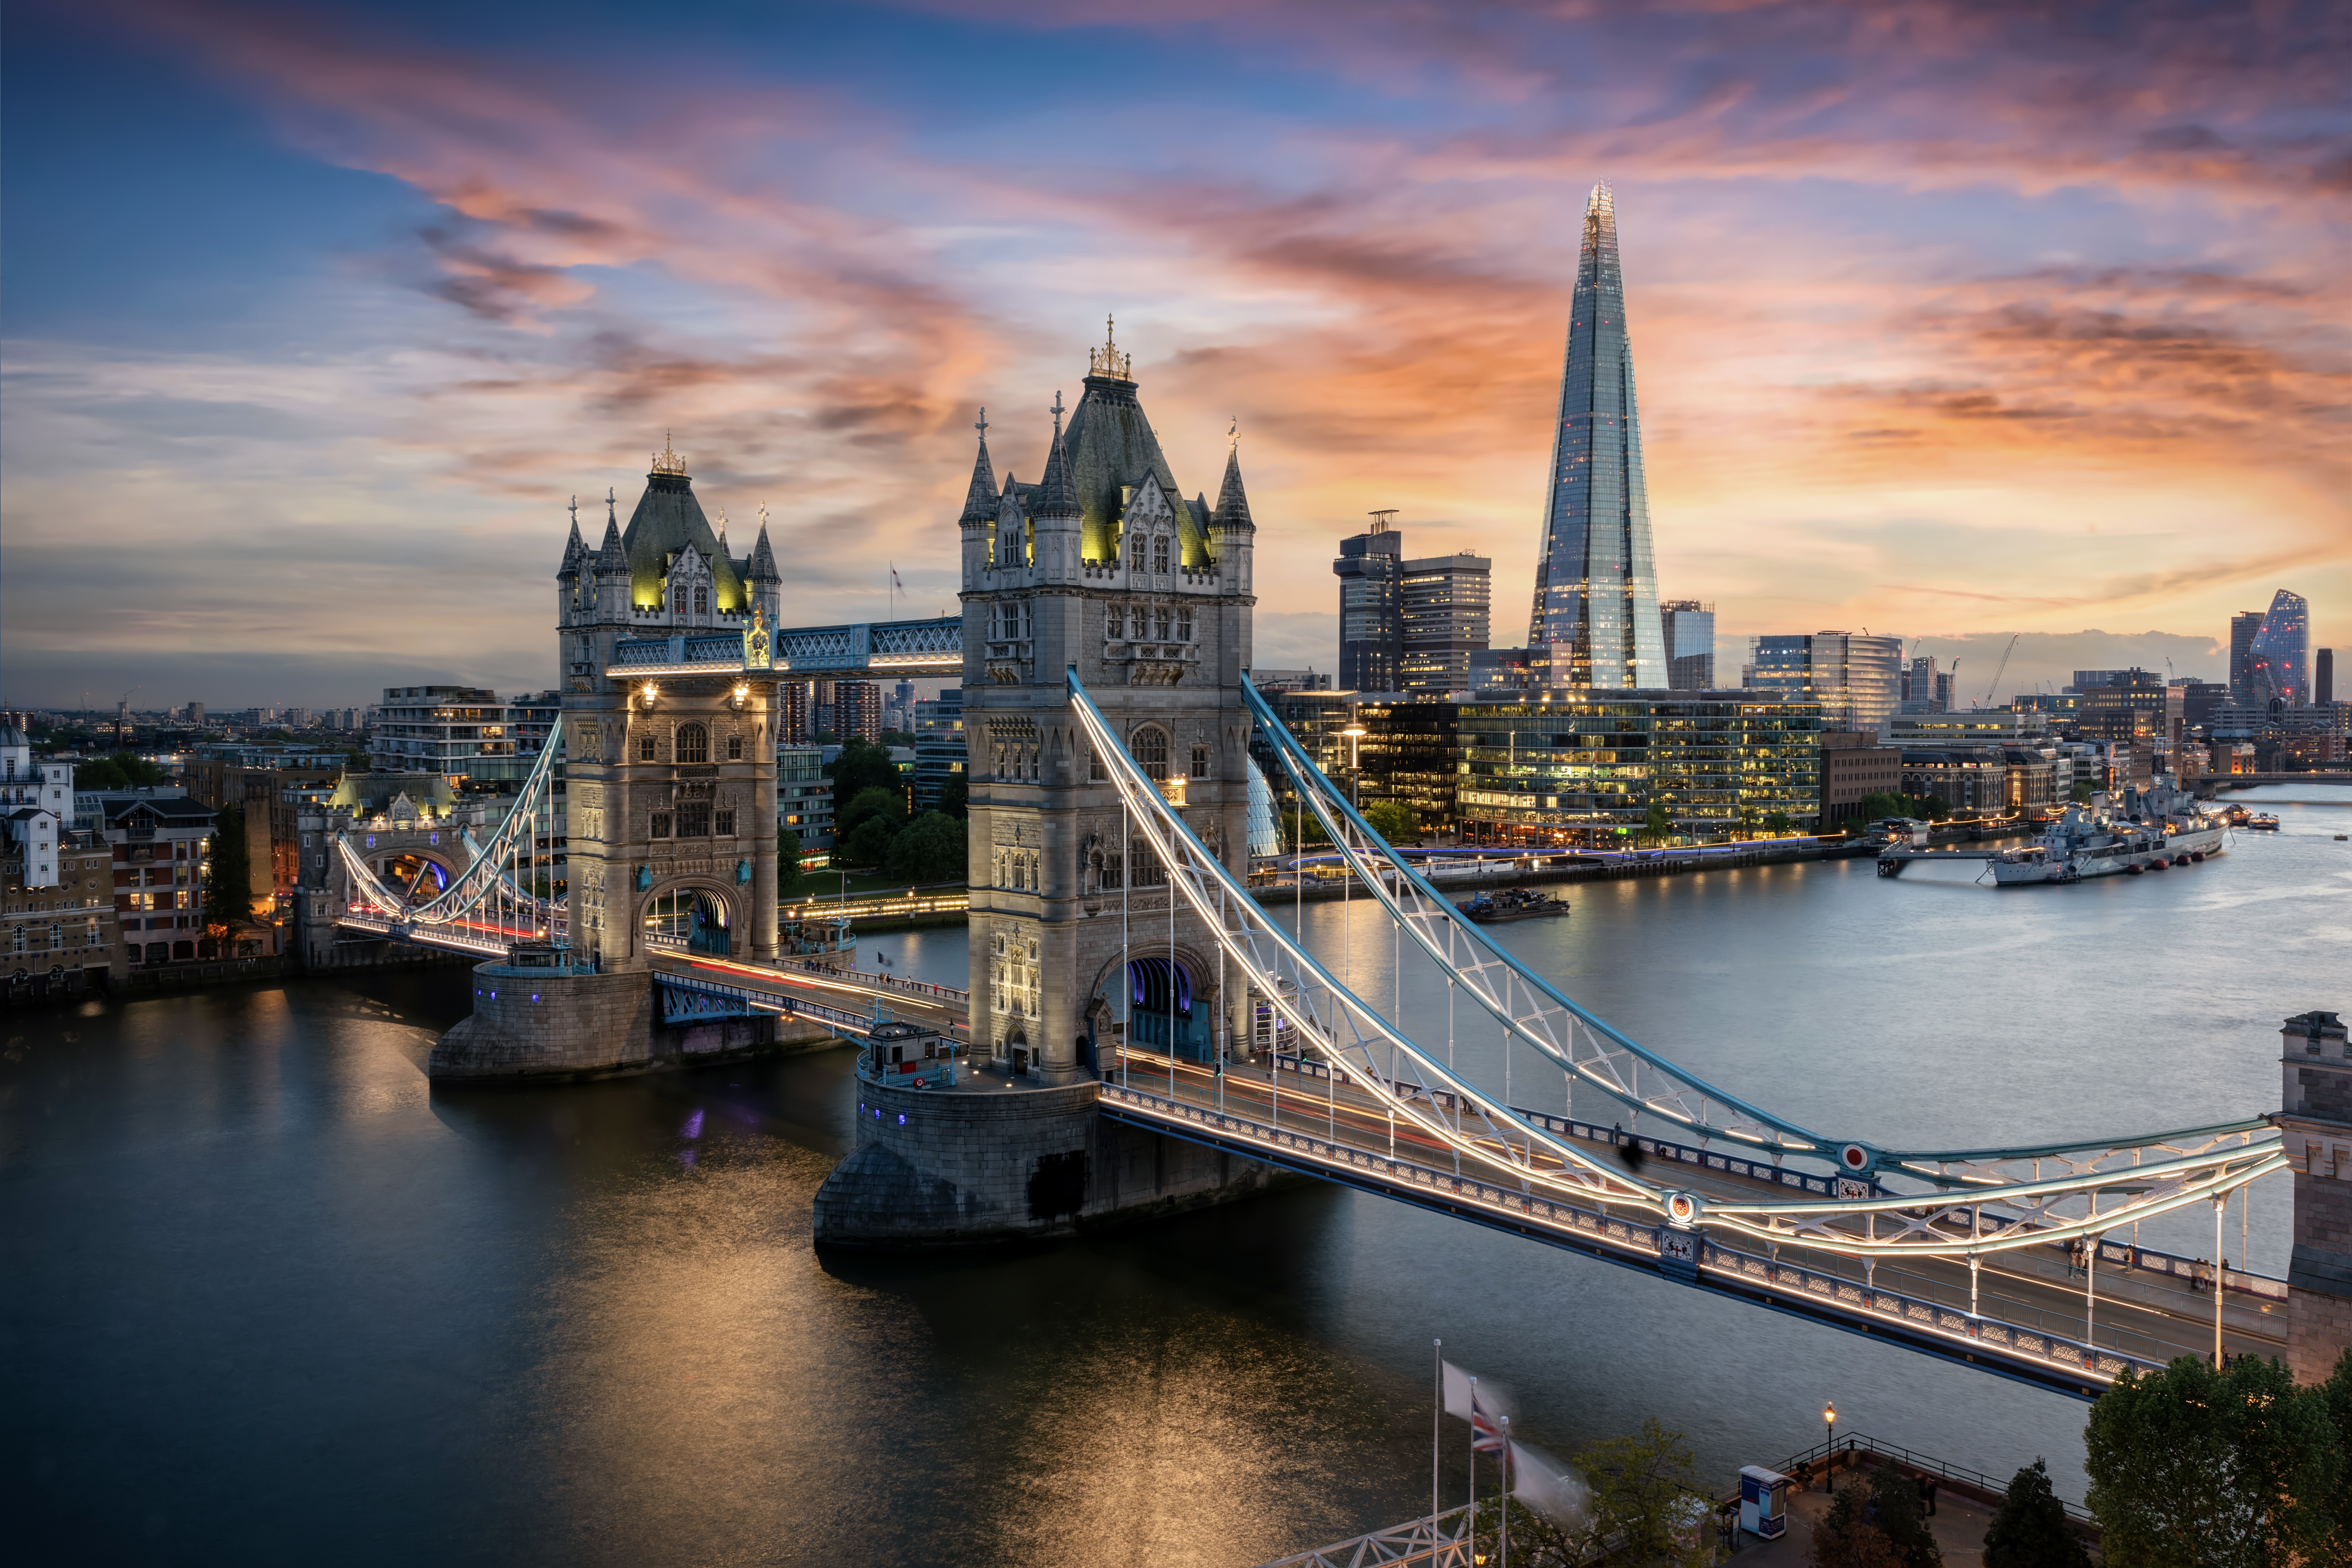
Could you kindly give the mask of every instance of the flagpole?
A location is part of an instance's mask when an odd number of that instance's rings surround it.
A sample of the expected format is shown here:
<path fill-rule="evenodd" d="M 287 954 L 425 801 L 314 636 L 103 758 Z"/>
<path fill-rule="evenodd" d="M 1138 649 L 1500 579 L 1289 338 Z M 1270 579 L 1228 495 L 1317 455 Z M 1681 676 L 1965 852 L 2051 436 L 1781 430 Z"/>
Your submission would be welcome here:
<path fill-rule="evenodd" d="M 1432 1563 L 1435 1563 L 1438 1541 L 1438 1516 L 1440 1512 L 1440 1445 L 1444 1401 L 1442 1349 L 1443 1338 L 1433 1340 L 1434 1399 L 1433 1415 L 1432 1528 Z"/>
<path fill-rule="evenodd" d="M 1501 1568 L 1508 1568 L 1507 1514 L 1511 1489 L 1510 1463 L 1509 1417 L 1506 1415 L 1501 1417 L 1503 1446 L 1501 1453 L 1502 1475 L 1499 1500 Z"/>
<path fill-rule="evenodd" d="M 1475 1507 L 1476 1413 L 1478 1408 L 1475 1389 L 1477 1380 L 1475 1375 L 1469 1377 L 1470 1439 L 1469 1462 L 1469 1529 L 1475 1556 Z"/>

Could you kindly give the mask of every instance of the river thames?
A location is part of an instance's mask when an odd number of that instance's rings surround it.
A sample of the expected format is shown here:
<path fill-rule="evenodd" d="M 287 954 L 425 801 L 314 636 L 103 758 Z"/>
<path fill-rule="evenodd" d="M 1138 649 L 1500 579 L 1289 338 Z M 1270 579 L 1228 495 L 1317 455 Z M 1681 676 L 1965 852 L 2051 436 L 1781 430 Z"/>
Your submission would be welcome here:
<path fill-rule="evenodd" d="M 36 1552 L 107 1561 L 1249 1564 L 1427 1510 L 1431 1348 L 1516 1390 L 1519 1433 L 1561 1455 L 1654 1415 L 1687 1435 L 1710 1485 L 1817 1441 L 1825 1398 L 1855 1432 L 2000 1474 L 2046 1455 L 2063 1494 L 2080 1500 L 2084 1404 L 1354 1193 L 1315 1186 L 1069 1245 L 961 1258 L 818 1258 L 809 1247 L 812 1194 L 849 1139 L 849 1052 L 574 1087 L 436 1093 L 422 1076 L 431 1042 L 467 1005 L 466 974 L 456 969 L 230 989 L 8 1016 L 0 1079 L 0 1392 L 10 1533 Z M 1916 1148 L 2182 1127 L 2277 1108 L 2279 1021 L 2314 1007 L 2352 1013 L 2352 790 L 2266 788 L 2237 796 L 2284 819 L 2207 864 L 2152 876 L 1995 892 L 1956 870 L 1882 881 L 1866 860 L 1571 887 L 1572 917 L 1500 929 L 1517 950 L 1601 1016 L 1725 1087 L 1826 1132 Z M 1318 949 L 1424 1037 L 1444 1038 L 1443 997 L 1354 907 L 1306 910 Z M 963 984 L 961 931 L 869 938 L 902 973 Z M 2274 1180 L 2252 1201 L 2250 1263 L 2284 1273 L 2286 1186 Z M 1448 1422 L 1444 1491 L 1463 1496 L 1462 1426 Z M 2148 1243 L 2210 1251 L 2202 1217 Z"/>

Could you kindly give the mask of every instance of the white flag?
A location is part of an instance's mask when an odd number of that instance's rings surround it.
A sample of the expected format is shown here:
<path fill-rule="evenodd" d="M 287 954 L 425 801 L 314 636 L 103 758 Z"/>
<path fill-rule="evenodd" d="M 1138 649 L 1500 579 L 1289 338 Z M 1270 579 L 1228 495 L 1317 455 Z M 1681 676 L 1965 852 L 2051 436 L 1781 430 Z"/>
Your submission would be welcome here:
<path fill-rule="evenodd" d="M 1580 1477 L 1540 1450 L 1515 1441 L 1509 1444 L 1514 1495 L 1557 1523 L 1568 1525 L 1580 1521 L 1586 1514 L 1589 1493 Z"/>
<path fill-rule="evenodd" d="M 1477 1380 L 1449 1362 L 1442 1363 L 1445 1412 L 1472 1423 L 1474 1449 L 1500 1453 L 1504 1444 L 1499 1421 L 1514 1411 L 1506 1386 L 1496 1382 Z"/>

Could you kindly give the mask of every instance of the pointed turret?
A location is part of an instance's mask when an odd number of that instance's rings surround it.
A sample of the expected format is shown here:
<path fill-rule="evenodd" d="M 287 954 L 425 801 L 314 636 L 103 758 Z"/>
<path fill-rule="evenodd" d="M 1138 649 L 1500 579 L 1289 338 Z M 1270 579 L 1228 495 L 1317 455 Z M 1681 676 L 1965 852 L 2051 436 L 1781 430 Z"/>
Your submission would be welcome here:
<path fill-rule="evenodd" d="M 997 490 L 984 434 L 988 426 L 983 406 L 975 427 L 980 432 L 976 458 L 960 524 L 967 528 L 983 526 L 994 518 L 996 511 Z"/>
<path fill-rule="evenodd" d="M 1216 530 L 1254 532 L 1255 529 L 1238 465 L 1237 446 L 1230 452 L 1213 519 Z"/>
<path fill-rule="evenodd" d="M 1076 517 L 1081 510 L 1071 481 L 1070 462 L 1064 438 L 1060 396 L 1057 393 L 1054 412 L 1055 429 L 1045 470 L 1032 496 L 1031 515 L 1037 517 Z"/>
<path fill-rule="evenodd" d="M 754 583 L 778 583 L 781 578 L 772 549 L 764 521 L 758 534 L 755 548 L 751 558 L 750 579 Z"/>
<path fill-rule="evenodd" d="M 558 579 L 569 582 L 578 579 L 586 552 L 583 542 L 578 529 L 575 508 Z"/>
<path fill-rule="evenodd" d="M 616 574 L 625 575 L 629 570 L 628 557 L 623 543 L 621 531 L 615 519 L 608 512 L 608 526 L 596 559 L 596 570 L 601 574 Z"/>

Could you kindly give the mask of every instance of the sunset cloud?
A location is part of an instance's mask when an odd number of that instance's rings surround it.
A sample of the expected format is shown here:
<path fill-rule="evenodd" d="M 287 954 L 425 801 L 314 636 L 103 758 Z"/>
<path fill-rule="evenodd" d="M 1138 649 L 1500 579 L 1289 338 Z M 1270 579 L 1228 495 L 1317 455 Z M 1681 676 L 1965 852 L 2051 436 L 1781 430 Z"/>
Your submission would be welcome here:
<path fill-rule="evenodd" d="M 707 499 L 745 532 L 768 503 L 803 621 L 882 613 L 882 562 L 895 560 L 922 610 L 953 605 L 951 529 L 982 404 L 1001 470 L 1036 473 L 1054 390 L 1069 392 L 1111 310 L 1181 483 L 1212 490 L 1234 416 L 1261 527 L 1262 663 L 1331 663 L 1329 555 L 1367 510 L 1397 506 L 1412 540 L 1496 557 L 1497 637 L 1516 637 L 1527 599 L 1580 212 L 1595 178 L 1617 181 L 1662 577 L 1668 592 L 1715 600 L 1726 636 L 1851 624 L 1958 638 L 2133 623 L 2209 642 L 2233 609 L 2283 583 L 2314 599 L 2320 642 L 2349 638 L 2352 293 L 2337 275 L 2352 210 L 2352 29 L 2337 8 L 1866 6 L 1809 3 L 1636 7 L 1187 4 L 1134 8 L 1074 2 L 708 18 L 443 28 L 400 8 L 128 5 L 51 15 L 14 50 L 167 73 L 202 117 L 256 111 L 281 155 L 349 175 L 360 237 L 303 241 L 301 277 L 234 321 L 158 315 L 142 342 L 13 289 L 5 351 L 6 696 L 45 701 L 90 661 L 224 650 L 294 685 L 377 660 L 518 688 L 550 680 L 549 583 L 571 495 L 633 500 L 646 452 L 674 430 Z M 72 160 L 169 158 L 162 144 L 78 149 L 26 132 L 39 98 L 12 95 L 11 174 L 72 168 L 77 202 L 109 199 Z M 83 546 L 91 509 L 155 564 L 110 576 Z M 53 605 L 100 590 L 138 603 L 104 633 Z M 142 288 L 185 258 L 105 258 Z"/>

